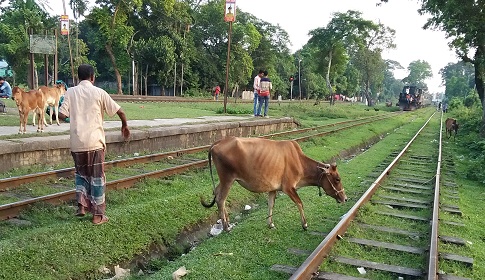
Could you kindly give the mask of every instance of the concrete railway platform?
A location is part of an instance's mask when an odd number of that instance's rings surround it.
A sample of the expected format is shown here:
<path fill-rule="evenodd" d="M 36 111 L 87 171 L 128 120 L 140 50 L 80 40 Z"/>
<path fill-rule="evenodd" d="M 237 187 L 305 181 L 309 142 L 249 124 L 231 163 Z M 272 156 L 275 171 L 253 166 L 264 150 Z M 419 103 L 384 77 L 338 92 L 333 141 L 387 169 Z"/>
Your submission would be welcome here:
<path fill-rule="evenodd" d="M 254 136 L 296 128 L 297 124 L 290 118 L 274 118 L 264 119 L 251 117 L 231 116 L 208 116 L 204 117 L 144 120 L 133 120 L 127 121 L 131 131 L 130 141 L 124 141 L 120 133 L 121 121 L 105 121 L 104 126 L 106 130 L 107 155 L 116 155 L 155 152 L 165 150 L 173 150 L 193 147 L 210 144 L 217 140 L 227 136 L 239 136 L 243 137 Z M 51 136 L 37 134 L 32 137 L 8 139 L 8 135 L 17 135 L 19 126 L 8 126 L 0 127 L 0 135 L 7 136 L 5 140 L 0 140 L 0 172 L 6 172 L 14 168 L 38 164 L 47 164 L 52 165 L 71 160 L 69 144 L 69 123 L 61 123 L 61 126 L 49 125 L 44 132 L 58 132 L 66 134 Z M 29 125 L 26 133 L 36 133 L 36 127 Z"/>

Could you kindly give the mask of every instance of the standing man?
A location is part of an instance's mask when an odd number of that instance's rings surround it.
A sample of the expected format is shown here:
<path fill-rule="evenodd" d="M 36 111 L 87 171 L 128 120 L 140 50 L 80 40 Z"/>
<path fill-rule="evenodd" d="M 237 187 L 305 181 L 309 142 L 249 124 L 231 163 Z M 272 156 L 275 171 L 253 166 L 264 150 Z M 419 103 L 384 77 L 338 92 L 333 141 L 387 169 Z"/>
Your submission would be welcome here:
<path fill-rule="evenodd" d="M 253 110 L 254 116 L 258 116 L 257 112 L 259 96 L 260 84 L 261 77 L 262 77 L 264 72 L 263 70 L 259 70 L 259 73 L 255 76 L 253 84 L 254 94 L 254 106 Z"/>
<path fill-rule="evenodd" d="M 261 116 L 261 111 L 263 103 L 264 103 L 265 107 L 264 108 L 264 117 L 268 118 L 268 107 L 270 95 L 270 90 L 272 89 L 272 85 L 271 81 L 268 77 L 268 71 L 264 70 L 264 76 L 262 77 L 260 81 L 259 104 L 257 112 L 257 116 Z"/>
<path fill-rule="evenodd" d="M 105 199 L 105 192 L 106 182 L 104 170 L 105 151 L 106 147 L 103 125 L 104 113 L 110 116 L 117 114 L 122 121 L 121 132 L 125 140 L 129 138 L 130 132 L 128 128 L 125 114 L 118 104 L 110 97 L 106 91 L 93 85 L 95 78 L 94 76 L 95 72 L 93 67 L 87 64 L 83 64 L 78 67 L 78 77 L 80 82 L 77 86 L 69 88 L 65 95 L 64 101 L 59 111 L 59 118 L 64 121 L 68 116 L 70 119 L 70 140 L 71 152 L 75 165 L 75 174 L 76 196 L 78 207 L 76 216 L 84 216 L 87 210 L 93 214 L 92 224 L 103 224 L 109 220 L 105 213 L 106 204 Z"/>
<path fill-rule="evenodd" d="M 215 88 L 214 95 L 214 100 L 216 100 L 217 102 L 218 98 L 219 94 L 220 94 L 221 89 L 219 85 L 218 84 Z"/>
<path fill-rule="evenodd" d="M 12 90 L 10 85 L 9 84 L 5 79 L 4 77 L 0 77 L 0 98 L 11 98 L 12 94 Z"/>

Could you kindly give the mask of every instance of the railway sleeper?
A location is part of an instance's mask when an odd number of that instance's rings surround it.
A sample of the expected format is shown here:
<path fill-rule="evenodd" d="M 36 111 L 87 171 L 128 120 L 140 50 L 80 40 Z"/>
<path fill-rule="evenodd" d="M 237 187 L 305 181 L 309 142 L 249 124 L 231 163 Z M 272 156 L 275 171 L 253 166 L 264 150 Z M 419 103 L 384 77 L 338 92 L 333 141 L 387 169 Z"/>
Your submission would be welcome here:
<path fill-rule="evenodd" d="M 426 179 L 409 178 L 405 178 L 401 177 L 402 178 L 394 178 L 394 181 L 398 182 L 397 185 L 401 184 L 405 186 L 416 188 L 429 189 L 433 189 L 430 187 L 424 187 L 424 185 L 434 185 L 435 181 L 434 177 Z"/>
<path fill-rule="evenodd" d="M 394 173 L 392 174 L 396 175 L 401 176 L 413 177 L 419 179 L 426 179 L 433 178 L 435 173 L 435 171 L 430 171 L 420 170 L 419 173 L 421 174 L 417 174 L 411 170 L 407 170 L 403 172 L 403 170 L 398 170 Z"/>
<path fill-rule="evenodd" d="M 408 208 L 423 209 L 427 209 L 430 207 L 427 205 L 418 204 L 401 202 L 391 201 L 373 200 L 370 201 L 374 204 L 379 204 L 391 206 L 395 208 Z"/>
<path fill-rule="evenodd" d="M 465 224 L 457 222 L 442 220 L 439 221 L 444 224 L 456 226 L 463 227 L 465 226 Z"/>
<path fill-rule="evenodd" d="M 461 277 L 456 276 L 447 274 L 438 274 L 438 279 L 441 280 L 471 280 L 471 278 L 467 278 Z"/>
<path fill-rule="evenodd" d="M 461 216 L 463 216 L 463 214 L 459 209 L 445 206 L 442 205 L 440 208 L 442 211 L 445 211 L 451 214 L 455 214 Z"/>
<path fill-rule="evenodd" d="M 383 189 L 393 191 L 404 193 L 418 194 L 423 195 L 428 195 L 428 196 L 432 194 L 432 192 L 423 191 L 419 190 L 407 189 L 407 188 L 389 187 L 382 187 Z"/>
<path fill-rule="evenodd" d="M 403 197 L 399 197 L 384 195 L 378 195 L 379 198 L 383 198 L 400 201 L 416 203 L 428 205 L 431 204 L 432 201 L 426 200 L 422 200 L 413 198 Z"/>
<path fill-rule="evenodd" d="M 399 213 L 395 213 L 384 211 L 377 211 L 376 213 L 378 214 L 390 216 L 400 218 L 408 219 L 418 221 L 428 222 L 430 221 L 429 218 L 427 218 L 411 215 Z"/>
<path fill-rule="evenodd" d="M 417 232 L 413 232 L 396 228 L 394 228 L 383 226 L 373 225 L 360 223 L 356 223 L 356 225 L 360 227 L 388 233 L 390 233 L 404 235 L 414 238 L 418 238 L 422 235 L 421 234 Z"/>
<path fill-rule="evenodd" d="M 454 244 L 457 245 L 464 246 L 466 245 L 466 241 L 464 239 L 456 237 L 453 237 L 440 235 L 438 237 L 441 242 Z"/>
<path fill-rule="evenodd" d="M 312 278 L 312 279 L 325 280 L 365 280 L 368 278 L 364 278 L 349 276 L 341 274 L 329 272 L 317 272 Z M 276 264 L 272 266 L 270 270 L 284 273 L 288 274 L 292 274 L 296 272 L 297 268 L 292 266 L 280 265 Z"/>
<path fill-rule="evenodd" d="M 384 271 L 394 273 L 400 275 L 415 277 L 423 277 L 423 271 L 419 269 L 410 268 L 406 267 L 391 265 L 380 263 L 363 260 L 355 259 L 339 256 L 335 256 L 331 258 L 336 262 L 353 266 L 358 267 L 364 267 L 370 269 Z"/>
<path fill-rule="evenodd" d="M 458 255 L 449 253 L 439 253 L 439 257 L 446 260 L 464 263 L 466 265 L 470 267 L 472 267 L 474 262 L 474 259 L 469 257 L 463 256 Z"/>

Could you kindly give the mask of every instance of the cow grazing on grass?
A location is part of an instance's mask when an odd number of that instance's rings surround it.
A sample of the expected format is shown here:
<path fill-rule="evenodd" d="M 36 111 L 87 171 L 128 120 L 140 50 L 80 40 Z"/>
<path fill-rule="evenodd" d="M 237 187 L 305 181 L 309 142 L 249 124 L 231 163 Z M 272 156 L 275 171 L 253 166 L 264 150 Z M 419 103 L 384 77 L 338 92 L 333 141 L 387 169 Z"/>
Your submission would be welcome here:
<path fill-rule="evenodd" d="M 452 133 L 455 140 L 456 136 L 459 126 L 455 118 L 447 118 L 445 122 L 446 130 L 446 135 L 448 138 L 449 139 L 452 135 Z"/>
<path fill-rule="evenodd" d="M 297 206 L 300 213 L 303 230 L 308 227 L 304 214 L 302 202 L 296 191 L 301 187 L 308 186 L 317 186 L 323 188 L 328 195 L 336 199 L 339 203 L 347 200 L 336 165 L 331 165 L 316 161 L 304 155 L 298 143 L 294 141 L 278 141 L 256 138 L 246 138 L 228 137 L 213 144 L 208 152 L 209 165 L 212 177 L 211 157 L 217 170 L 220 182 L 214 190 L 212 203 L 206 203 L 201 196 L 201 204 L 208 208 L 217 203 L 220 217 L 223 223 L 224 230 L 229 231 L 229 221 L 227 212 L 225 208 L 225 202 L 232 184 L 236 181 L 249 191 L 260 193 L 268 192 L 268 226 L 273 229 L 272 213 L 277 191 L 285 192 Z"/>
<path fill-rule="evenodd" d="M 43 126 L 42 117 L 45 101 L 45 97 L 41 90 L 31 90 L 27 92 L 16 86 L 12 91 L 12 99 L 15 100 L 17 106 L 19 111 L 20 121 L 20 125 L 19 134 L 25 133 L 28 119 L 28 115 L 30 111 L 34 111 L 34 114 L 37 114 L 39 118 L 37 132 L 43 132 Z"/>
<path fill-rule="evenodd" d="M 38 89 L 40 89 L 44 95 L 45 99 L 45 103 L 44 110 L 49 107 L 52 108 L 49 110 L 50 120 L 50 125 L 52 125 L 53 115 L 53 111 L 56 118 L 57 125 L 60 125 L 58 114 L 60 97 L 65 94 L 65 86 L 61 84 L 57 84 L 53 87 L 42 86 Z M 45 114 L 42 114 L 43 118 L 43 122 L 47 127 L 47 123 L 45 118 Z M 33 123 L 35 126 L 35 113 L 33 119 Z"/>

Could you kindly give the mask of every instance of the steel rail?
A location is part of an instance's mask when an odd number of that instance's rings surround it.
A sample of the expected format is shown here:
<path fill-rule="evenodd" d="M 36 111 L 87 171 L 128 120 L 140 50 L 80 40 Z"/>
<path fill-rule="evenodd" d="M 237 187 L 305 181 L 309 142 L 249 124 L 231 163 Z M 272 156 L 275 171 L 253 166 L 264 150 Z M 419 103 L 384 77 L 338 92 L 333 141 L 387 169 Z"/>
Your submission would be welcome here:
<path fill-rule="evenodd" d="M 183 149 L 179 150 L 148 155 L 105 162 L 105 169 L 107 170 L 113 167 L 122 167 L 140 163 L 154 162 L 169 157 L 179 157 L 185 154 L 191 154 L 201 152 L 208 149 L 211 145 L 205 145 L 192 148 Z M 67 168 L 43 172 L 12 177 L 0 179 L 0 191 L 5 191 L 27 183 L 52 178 L 63 178 L 73 176 L 75 171 L 74 167 Z M 260 138 L 269 138 L 301 133 L 305 132 L 348 123 L 356 122 L 372 118 L 377 121 L 387 117 L 391 117 L 392 114 L 386 115 L 377 119 L 373 117 L 367 117 L 349 121 L 345 121 L 314 127 L 288 131 L 280 132 L 262 136 Z"/>
<path fill-rule="evenodd" d="M 389 114 L 382 115 L 377 117 L 375 116 L 366 117 L 353 120 L 343 121 L 338 122 L 324 125 L 315 127 L 305 128 L 297 130 L 285 131 L 271 134 L 263 136 L 260 136 L 260 138 L 265 138 L 265 139 L 274 137 L 278 137 L 288 135 L 299 133 L 304 133 L 304 132 L 317 130 L 322 128 L 335 126 L 354 122 L 363 121 L 368 119 L 372 119 L 376 121 L 384 119 L 389 118 L 393 115 L 393 113 L 389 113 Z"/>
<path fill-rule="evenodd" d="M 120 179 L 112 181 L 106 183 L 107 190 L 113 190 L 127 188 L 131 187 L 136 183 L 145 178 L 165 177 L 178 174 L 192 168 L 200 168 L 207 165 L 208 159 L 198 161 L 173 167 Z M 3 205 L 0 205 L 0 220 L 8 219 L 17 216 L 23 208 L 36 202 L 44 202 L 54 204 L 59 204 L 65 201 L 71 200 L 75 198 L 75 189 L 71 190 L 24 200 Z M 126 160 L 118 160 L 110 162 L 110 165 L 120 167 L 132 164 L 135 160 L 136 163 L 154 161 L 168 157 L 169 155 L 180 156 L 185 153 L 203 151 L 208 149 L 211 145 L 207 145 L 194 148 L 139 157 Z M 385 119 L 391 116 L 385 116 L 380 118 L 360 123 L 353 124 L 345 127 L 332 130 L 294 139 L 296 141 L 303 141 L 311 138 L 333 133 L 353 127 Z M 56 176 L 55 171 L 40 173 L 46 176 Z M 28 175 L 24 180 L 35 180 L 33 176 Z M 70 169 L 63 169 L 62 172 L 66 172 Z M 73 167 L 71 171 L 75 172 Z M 345 124 L 349 122 L 341 122 Z M 329 126 L 335 126 L 333 124 Z"/>
<path fill-rule="evenodd" d="M 311 279 L 313 275 L 317 272 L 319 267 L 323 261 L 329 254 L 334 244 L 346 231 L 350 224 L 357 214 L 359 208 L 369 201 L 380 185 L 380 184 L 388 175 L 421 132 L 427 125 L 435 114 L 434 112 L 425 123 L 405 146 L 402 150 L 385 169 L 355 204 L 342 218 L 339 222 L 304 262 L 293 274 L 290 279 L 296 280 Z"/>
<path fill-rule="evenodd" d="M 165 177 L 177 174 L 193 168 L 200 168 L 206 166 L 209 160 L 200 160 L 195 162 L 190 163 L 151 172 L 112 181 L 106 183 L 107 190 L 113 190 L 132 187 L 136 183 L 146 178 L 152 178 Z M 37 202 L 43 202 L 50 203 L 55 205 L 75 198 L 76 191 L 74 189 L 57 193 L 24 200 L 3 205 L 0 205 L 0 220 L 3 220 L 18 216 L 21 210 L 27 206 Z"/>
<path fill-rule="evenodd" d="M 201 152 L 208 149 L 210 145 L 196 147 L 185 149 L 142 156 L 131 158 L 117 160 L 105 162 L 105 166 L 106 170 L 113 167 L 122 167 L 137 164 L 157 161 L 169 157 L 179 157 L 185 154 L 189 154 Z M 0 191 L 3 191 L 17 187 L 24 184 L 44 179 L 66 177 L 73 176 L 75 171 L 74 167 L 67 168 L 43 172 L 12 177 L 8 178 L 0 179 Z"/>
<path fill-rule="evenodd" d="M 431 229 L 430 246 L 428 262 L 428 267 L 427 280 L 434 280 L 438 279 L 438 258 L 439 254 L 438 250 L 439 228 L 439 209 L 440 199 L 439 201 L 440 193 L 440 184 L 442 153 L 442 145 L 443 117 L 443 111 L 441 115 L 440 129 L 438 159 L 438 163 L 437 167 L 435 184 L 433 206 L 433 211 L 431 223 Z"/>

